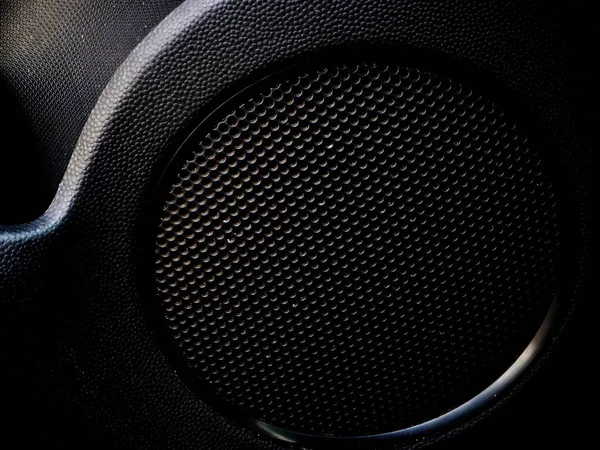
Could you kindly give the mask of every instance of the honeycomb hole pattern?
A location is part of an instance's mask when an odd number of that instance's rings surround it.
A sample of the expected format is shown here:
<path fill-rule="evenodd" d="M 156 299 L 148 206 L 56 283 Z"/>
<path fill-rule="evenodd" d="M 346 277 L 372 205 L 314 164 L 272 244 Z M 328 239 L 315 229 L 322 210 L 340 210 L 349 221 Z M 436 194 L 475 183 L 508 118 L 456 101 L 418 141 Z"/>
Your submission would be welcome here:
<path fill-rule="evenodd" d="M 155 277 L 169 335 L 191 370 L 228 404 L 250 416 L 285 429 L 319 435 L 356 436 L 393 431 L 432 419 L 469 400 L 499 377 L 525 349 L 541 323 L 555 294 L 554 274 L 558 245 L 558 227 L 551 184 L 528 140 L 495 104 L 454 80 L 413 68 L 363 62 L 354 64 L 322 66 L 267 80 L 187 141 L 184 162 L 167 193 L 156 241 Z"/>

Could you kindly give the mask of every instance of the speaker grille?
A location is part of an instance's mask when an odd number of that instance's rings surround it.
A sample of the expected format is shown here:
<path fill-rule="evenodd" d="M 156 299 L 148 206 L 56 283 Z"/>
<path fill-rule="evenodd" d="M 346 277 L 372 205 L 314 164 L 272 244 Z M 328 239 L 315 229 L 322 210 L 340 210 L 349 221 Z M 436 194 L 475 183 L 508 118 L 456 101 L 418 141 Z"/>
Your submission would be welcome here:
<path fill-rule="evenodd" d="M 186 160 L 168 187 L 157 239 L 156 277 L 160 301 L 172 341 L 196 376 L 209 384 L 217 397 L 248 415 L 274 425 L 304 433 L 351 436 L 382 433 L 410 426 L 436 417 L 472 398 L 499 377 L 526 347 L 540 325 L 555 294 L 554 267 L 558 245 L 554 197 L 538 156 L 513 122 L 490 101 L 456 81 L 424 71 L 392 65 L 362 63 L 316 68 L 267 80 L 220 111 L 182 149 Z"/>

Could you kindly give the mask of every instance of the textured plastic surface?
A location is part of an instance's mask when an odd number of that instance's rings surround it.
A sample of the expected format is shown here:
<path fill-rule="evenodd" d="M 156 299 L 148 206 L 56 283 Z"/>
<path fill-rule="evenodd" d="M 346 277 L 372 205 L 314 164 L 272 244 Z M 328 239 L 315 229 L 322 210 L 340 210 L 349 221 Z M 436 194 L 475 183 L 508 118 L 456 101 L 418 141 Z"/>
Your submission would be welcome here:
<path fill-rule="evenodd" d="M 170 12 L 183 0 L 109 1 L 69 0 L 1 0 L 0 6 L 0 113 L 3 120 L 4 149 L 0 154 L 0 224 L 18 223 L 33 219 L 42 214 L 54 195 L 89 114 L 112 75 L 134 47 Z"/>
<path fill-rule="evenodd" d="M 170 335 L 200 379 L 212 384 L 219 395 L 251 416 L 286 429 L 313 434 L 357 436 L 389 432 L 430 420 L 471 399 L 494 381 L 513 363 L 532 339 L 556 294 L 554 283 L 558 246 L 558 232 L 552 186 L 542 171 L 541 161 L 514 123 L 490 101 L 451 79 L 395 65 L 360 64 L 314 69 L 278 82 L 273 79 L 211 126 L 196 131 L 182 151 L 189 154 L 166 198 L 158 235 L 156 277 Z"/>
<path fill-rule="evenodd" d="M 223 93 L 234 92 L 258 74 L 271 73 L 270 67 L 332 48 L 352 51 L 374 45 L 386 57 L 402 61 L 406 46 L 447 68 L 464 68 L 495 92 L 497 86 L 507 87 L 528 110 L 549 143 L 539 156 L 560 163 L 561 179 L 576 181 L 568 201 L 575 235 L 560 233 L 571 253 L 559 275 L 574 274 L 558 285 L 564 306 L 561 316 L 569 316 L 575 303 L 581 307 L 576 328 L 578 340 L 571 346 L 546 382 L 529 384 L 527 392 L 537 392 L 531 401 L 522 401 L 500 421 L 488 421 L 450 445 L 482 449 L 492 441 L 500 445 L 538 445 L 546 436 L 553 445 L 560 438 L 547 430 L 569 429 L 578 433 L 560 433 L 565 445 L 575 446 L 592 427 L 581 426 L 578 410 L 587 387 L 582 377 L 592 377 L 596 368 L 587 365 L 585 342 L 594 311 L 581 298 L 587 255 L 576 236 L 588 237 L 592 194 L 588 187 L 591 174 L 589 136 L 593 121 L 578 108 L 590 99 L 570 54 L 571 44 L 562 35 L 559 18 L 546 15 L 547 3 L 382 1 L 376 3 L 360 0 L 298 2 L 280 1 L 234 0 L 217 2 L 189 1 L 178 8 L 134 50 L 112 79 L 89 118 L 51 208 L 40 219 L 26 225 L 0 228 L 0 336 L 5 393 L 1 407 L 7 411 L 3 432 L 25 444 L 39 445 L 40 435 L 48 445 L 62 448 L 249 449 L 282 448 L 277 444 L 223 417 L 191 391 L 167 358 L 148 309 L 154 298 L 152 203 L 159 178 L 171 155 L 207 111 L 213 110 Z M 437 442 L 457 430 L 407 444 L 416 447 Z M 37 425 L 23 434 L 23 423 Z"/>

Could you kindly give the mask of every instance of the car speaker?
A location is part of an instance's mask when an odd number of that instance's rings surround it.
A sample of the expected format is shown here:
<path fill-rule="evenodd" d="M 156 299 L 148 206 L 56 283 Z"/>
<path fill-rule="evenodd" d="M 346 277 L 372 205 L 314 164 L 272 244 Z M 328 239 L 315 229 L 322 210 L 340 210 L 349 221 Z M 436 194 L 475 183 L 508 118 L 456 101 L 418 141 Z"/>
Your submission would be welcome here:
<path fill-rule="evenodd" d="M 43 437 L 60 448 L 249 449 L 381 447 L 391 449 L 454 446 L 479 449 L 497 441 L 505 446 L 554 444 L 555 436 L 545 431 L 558 426 L 569 445 L 594 427 L 581 427 L 580 398 L 588 392 L 589 336 L 594 331 L 590 271 L 592 206 L 597 200 L 591 186 L 595 107 L 585 66 L 589 58 L 562 25 L 575 6 L 555 10 L 544 2 L 369 0 L 199 0 L 150 2 L 138 20 L 129 22 L 130 8 L 106 6 L 101 15 L 74 1 L 21 9 L 8 2 L 0 23 L 12 22 L 2 54 L 2 84 L 24 114 L 14 118 L 36 126 L 13 129 L 44 148 L 41 159 L 30 158 L 31 167 L 5 168 L 7 186 L 26 172 L 45 184 L 35 205 L 13 199 L 22 211 L 6 211 L 0 231 L 0 336 L 7 394 L 3 400 L 7 432 L 20 439 Z M 104 79 L 147 31 L 99 95 Z M 17 435 L 23 423 L 35 424 L 35 433 Z M 86 34 L 86 21 L 98 24 Z M 84 76 L 102 64 L 95 77 Z"/>
<path fill-rule="evenodd" d="M 247 88 L 206 117 L 178 152 L 162 182 L 156 243 L 156 285 L 166 330 L 180 358 L 217 404 L 269 434 L 292 441 L 330 437 L 402 437 L 442 427 L 488 402 L 520 374 L 542 345 L 557 305 L 556 266 L 558 262 L 559 220 L 555 189 L 535 142 L 524 127 L 489 95 L 454 77 L 393 62 L 319 62 L 279 72 Z"/>

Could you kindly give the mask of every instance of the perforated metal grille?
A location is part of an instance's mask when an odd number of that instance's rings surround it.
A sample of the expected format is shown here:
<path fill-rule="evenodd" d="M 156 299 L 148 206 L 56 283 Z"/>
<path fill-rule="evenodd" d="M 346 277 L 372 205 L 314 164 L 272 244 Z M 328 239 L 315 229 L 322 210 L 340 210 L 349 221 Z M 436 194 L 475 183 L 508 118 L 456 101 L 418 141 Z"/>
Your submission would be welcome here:
<path fill-rule="evenodd" d="M 222 399 L 253 417 L 287 429 L 317 434 L 362 435 L 391 431 L 429 420 L 467 401 L 495 380 L 523 351 L 537 330 L 554 296 L 553 267 L 557 250 L 557 230 L 552 189 L 538 158 L 514 123 L 492 103 L 456 81 L 414 69 L 370 63 L 309 70 L 305 73 L 267 81 L 221 114 L 221 120 L 196 134 L 183 150 L 188 155 L 167 195 L 157 239 L 156 280 L 171 338 L 193 371 Z"/>

